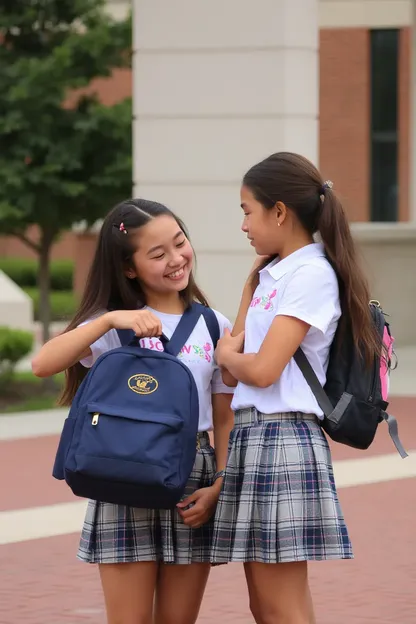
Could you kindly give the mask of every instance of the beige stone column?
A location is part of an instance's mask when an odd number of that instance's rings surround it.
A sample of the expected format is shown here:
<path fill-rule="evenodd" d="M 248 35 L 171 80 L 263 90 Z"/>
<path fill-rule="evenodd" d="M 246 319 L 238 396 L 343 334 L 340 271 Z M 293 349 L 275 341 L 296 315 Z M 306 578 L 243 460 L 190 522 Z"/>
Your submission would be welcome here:
<path fill-rule="evenodd" d="M 269 154 L 281 150 L 300 152 L 314 161 L 318 161 L 318 0 L 209 0 L 134 0 L 134 178 L 136 195 L 164 202 L 181 216 L 189 228 L 198 255 L 198 279 L 215 306 L 231 317 L 235 314 L 242 285 L 252 260 L 252 252 L 240 230 L 239 186 L 242 176 L 248 167 Z"/>

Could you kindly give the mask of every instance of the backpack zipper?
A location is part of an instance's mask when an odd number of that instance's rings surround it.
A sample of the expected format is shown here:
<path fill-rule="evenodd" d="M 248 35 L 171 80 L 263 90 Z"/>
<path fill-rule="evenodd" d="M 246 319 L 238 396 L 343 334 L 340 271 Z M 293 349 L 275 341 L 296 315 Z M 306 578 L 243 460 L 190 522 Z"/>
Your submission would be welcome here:
<path fill-rule="evenodd" d="M 98 413 L 94 413 L 92 419 L 92 425 L 95 426 L 99 423 L 98 422 L 100 414 Z"/>

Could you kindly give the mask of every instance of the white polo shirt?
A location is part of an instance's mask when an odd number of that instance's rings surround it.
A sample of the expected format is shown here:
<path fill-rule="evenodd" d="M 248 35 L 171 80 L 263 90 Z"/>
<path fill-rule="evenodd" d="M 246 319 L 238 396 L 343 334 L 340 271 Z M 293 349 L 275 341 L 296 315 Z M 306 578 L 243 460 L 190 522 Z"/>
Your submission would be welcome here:
<path fill-rule="evenodd" d="M 212 409 L 212 394 L 218 394 L 222 393 L 233 394 L 234 388 L 227 387 L 222 381 L 221 373 L 214 359 L 214 347 L 205 321 L 202 316 L 178 356 L 181 360 L 192 372 L 198 390 L 199 406 L 199 431 L 209 431 L 213 428 Z M 90 346 L 93 355 L 80 361 L 81 365 L 89 369 L 103 353 L 121 346 L 116 329 L 112 329 Z M 167 338 L 171 337 L 181 319 L 181 315 L 163 313 L 148 307 L 148 309 L 161 320 L 163 331 Z M 164 351 L 163 345 L 158 338 L 143 338 L 140 342 L 143 347 L 153 350 Z M 227 318 L 218 312 L 214 311 L 218 320 L 220 329 L 220 336 L 222 336 L 225 328 L 231 329 L 231 324 Z"/>
<path fill-rule="evenodd" d="M 254 294 L 247 314 L 245 328 L 245 353 L 257 353 L 276 315 L 290 316 L 302 320 L 311 326 L 301 346 L 321 383 L 325 383 L 330 349 L 341 313 L 337 276 L 326 258 L 323 245 L 315 243 L 303 247 L 282 260 L 275 260 L 260 272 L 259 285 Z M 246 407 L 255 407 L 260 412 L 268 414 L 298 411 L 304 413 L 313 413 L 322 418 L 323 414 L 293 357 L 284 369 L 280 378 L 268 388 L 257 388 L 239 382 L 235 390 L 232 406 L 234 410 Z"/>

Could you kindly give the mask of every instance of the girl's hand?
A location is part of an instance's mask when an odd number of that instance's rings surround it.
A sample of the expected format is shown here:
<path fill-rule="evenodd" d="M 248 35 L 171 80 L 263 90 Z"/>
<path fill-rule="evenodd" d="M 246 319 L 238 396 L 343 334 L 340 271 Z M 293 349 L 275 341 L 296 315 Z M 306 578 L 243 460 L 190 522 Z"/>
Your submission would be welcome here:
<path fill-rule="evenodd" d="M 155 337 L 159 336 L 163 333 L 162 328 L 162 324 L 159 318 L 151 312 L 147 310 L 120 310 L 107 313 L 108 321 L 111 329 L 126 329 L 133 330 L 138 337 Z"/>
<path fill-rule="evenodd" d="M 236 335 L 237 336 L 232 336 L 229 330 L 226 327 L 223 337 L 218 341 L 217 346 L 215 352 L 215 359 L 217 363 L 220 367 L 224 366 L 223 360 L 224 354 L 230 351 L 237 353 L 242 352 L 244 344 L 244 340 L 245 332 L 243 331 Z"/>
<path fill-rule="evenodd" d="M 186 525 L 192 528 L 198 528 L 207 522 L 214 515 L 219 496 L 220 490 L 214 486 L 198 489 L 191 495 L 181 502 L 177 504 L 178 511 Z"/>

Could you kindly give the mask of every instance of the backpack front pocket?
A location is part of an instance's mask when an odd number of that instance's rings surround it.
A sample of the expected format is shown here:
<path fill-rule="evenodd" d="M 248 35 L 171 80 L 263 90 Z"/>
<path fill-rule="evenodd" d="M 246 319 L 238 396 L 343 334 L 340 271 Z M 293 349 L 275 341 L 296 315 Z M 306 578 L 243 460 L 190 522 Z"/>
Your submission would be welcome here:
<path fill-rule="evenodd" d="M 142 473 L 146 483 L 160 483 L 160 474 L 164 475 L 163 480 L 168 483 L 177 477 L 182 451 L 178 434 L 183 426 L 183 421 L 169 414 L 151 413 L 131 408 L 123 409 L 94 403 L 87 406 L 76 455 L 76 468 L 78 472 L 94 477 L 94 476 L 133 483 L 137 481 L 138 472 Z"/>

